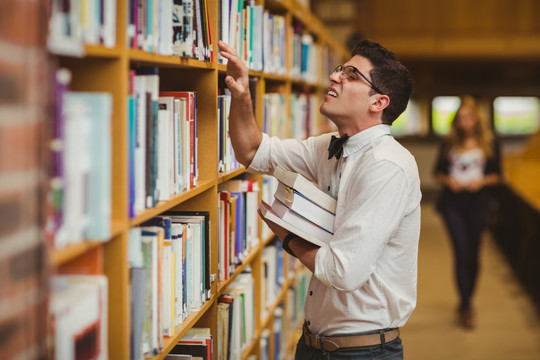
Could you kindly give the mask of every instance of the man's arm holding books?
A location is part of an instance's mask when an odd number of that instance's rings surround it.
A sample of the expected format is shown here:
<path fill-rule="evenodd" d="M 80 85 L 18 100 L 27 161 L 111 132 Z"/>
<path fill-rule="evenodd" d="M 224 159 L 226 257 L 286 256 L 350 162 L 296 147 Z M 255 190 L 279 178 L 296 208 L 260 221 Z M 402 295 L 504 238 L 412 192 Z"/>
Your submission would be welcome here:
<path fill-rule="evenodd" d="M 312 272 L 314 273 L 315 267 L 315 259 L 319 246 L 313 244 L 295 235 L 288 243 L 289 248 L 292 252 L 300 261 L 304 265 Z M 288 230 L 265 218 L 259 209 L 259 214 L 275 235 L 279 237 L 283 241 L 286 236 L 290 234 Z"/>

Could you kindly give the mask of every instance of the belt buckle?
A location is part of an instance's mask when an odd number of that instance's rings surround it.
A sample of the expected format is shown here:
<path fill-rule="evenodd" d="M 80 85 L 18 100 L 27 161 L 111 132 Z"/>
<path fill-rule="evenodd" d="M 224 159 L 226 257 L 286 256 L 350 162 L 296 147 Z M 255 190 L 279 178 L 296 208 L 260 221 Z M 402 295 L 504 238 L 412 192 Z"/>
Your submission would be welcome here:
<path fill-rule="evenodd" d="M 320 341 L 321 347 L 325 351 L 333 352 L 339 349 L 339 345 L 333 341 L 328 337 L 320 337 Z"/>

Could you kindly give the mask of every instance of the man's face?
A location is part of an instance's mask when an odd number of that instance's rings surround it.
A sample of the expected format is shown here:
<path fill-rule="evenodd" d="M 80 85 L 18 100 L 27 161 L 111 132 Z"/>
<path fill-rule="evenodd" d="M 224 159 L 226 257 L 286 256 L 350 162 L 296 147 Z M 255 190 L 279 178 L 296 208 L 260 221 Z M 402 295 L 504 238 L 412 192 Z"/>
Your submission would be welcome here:
<path fill-rule="evenodd" d="M 321 113 L 333 121 L 337 125 L 343 125 L 351 120 L 356 119 L 367 111 L 370 103 L 370 93 L 372 89 L 369 83 L 358 73 L 352 71 L 352 77 L 346 76 L 344 70 L 339 72 L 335 72 L 329 76 L 331 84 L 328 88 L 322 104 L 320 108 Z M 357 69 L 369 79 L 371 80 L 370 73 L 373 67 L 369 60 L 363 57 L 356 55 L 342 66 L 353 66 Z"/>

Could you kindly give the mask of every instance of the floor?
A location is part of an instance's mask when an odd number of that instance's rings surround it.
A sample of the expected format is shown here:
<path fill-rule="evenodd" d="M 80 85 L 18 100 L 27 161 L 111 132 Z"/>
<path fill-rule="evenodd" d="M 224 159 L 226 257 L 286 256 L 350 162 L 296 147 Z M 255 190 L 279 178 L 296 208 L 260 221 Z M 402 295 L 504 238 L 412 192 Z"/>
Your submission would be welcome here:
<path fill-rule="evenodd" d="M 481 252 L 481 271 L 475 298 L 475 305 L 477 316 L 475 329 L 467 330 L 459 326 L 456 319 L 457 297 L 453 277 L 451 248 L 441 220 L 428 202 L 422 206 L 422 230 L 420 242 L 418 284 L 418 301 L 416 309 L 406 326 L 402 328 L 402 335 L 405 351 L 405 359 L 412 360 L 436 359 L 441 360 L 540 360 L 540 316 L 513 275 L 503 256 L 487 233 L 483 241 Z"/>

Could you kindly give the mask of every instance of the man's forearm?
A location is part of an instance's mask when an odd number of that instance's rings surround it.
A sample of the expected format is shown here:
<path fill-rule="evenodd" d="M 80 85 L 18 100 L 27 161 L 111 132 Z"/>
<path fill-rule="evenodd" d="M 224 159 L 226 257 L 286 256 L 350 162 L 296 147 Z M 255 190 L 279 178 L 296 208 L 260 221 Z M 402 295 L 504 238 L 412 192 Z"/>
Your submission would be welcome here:
<path fill-rule="evenodd" d="M 248 167 L 253 159 L 256 152 L 262 140 L 262 134 L 255 120 L 252 108 L 252 100 L 249 92 L 241 97 L 232 97 L 229 118 L 229 128 L 231 139 L 235 154 L 236 159 L 245 166 Z"/>
<path fill-rule="evenodd" d="M 312 272 L 315 273 L 315 260 L 317 252 L 319 247 L 299 237 L 296 237 L 289 241 L 289 248 L 293 253 L 300 261 L 304 265 Z"/>

